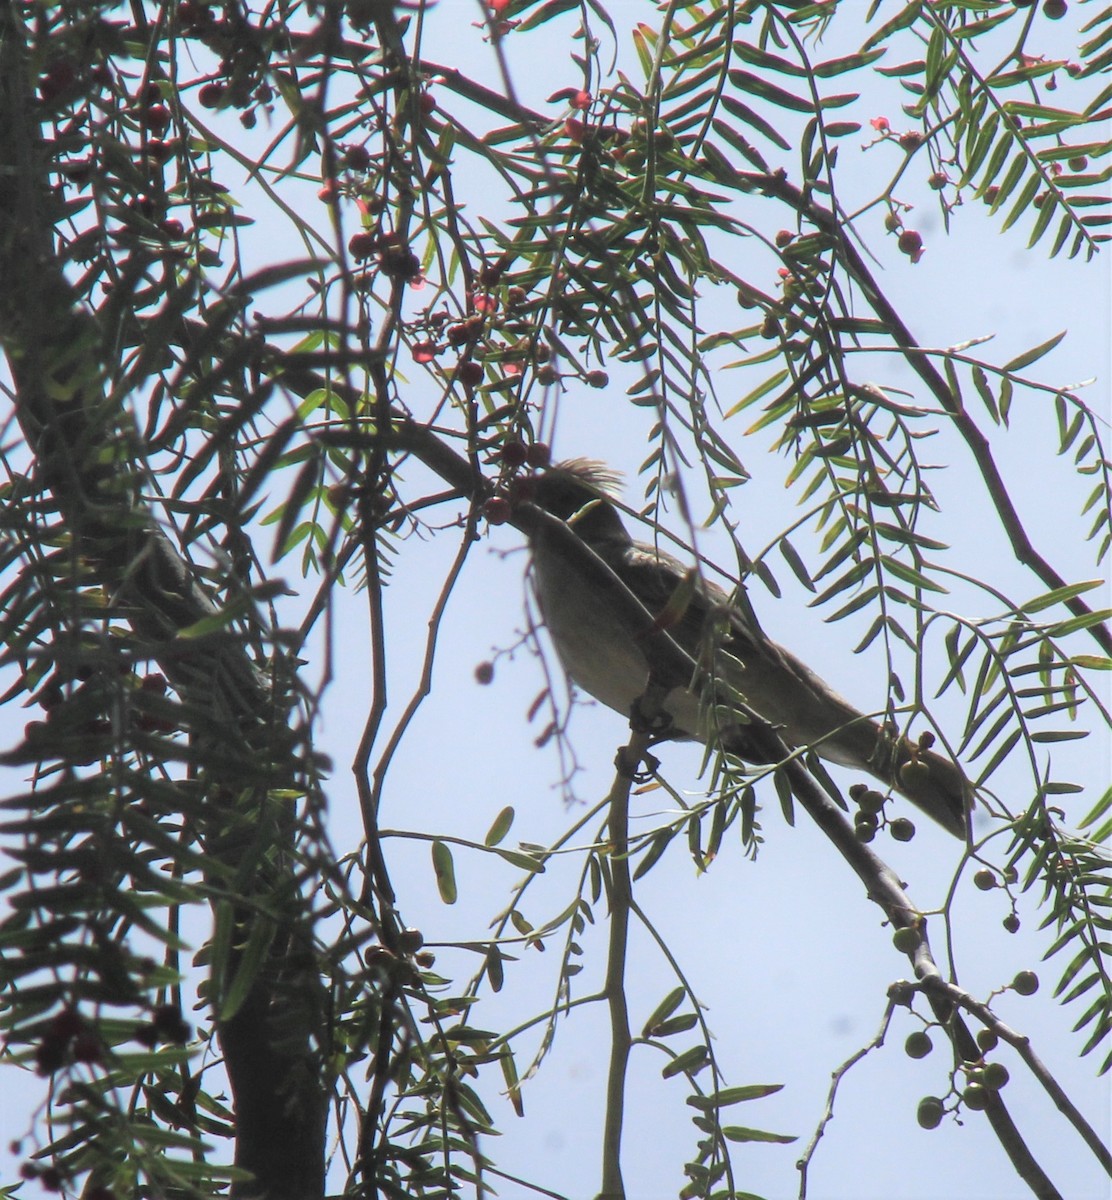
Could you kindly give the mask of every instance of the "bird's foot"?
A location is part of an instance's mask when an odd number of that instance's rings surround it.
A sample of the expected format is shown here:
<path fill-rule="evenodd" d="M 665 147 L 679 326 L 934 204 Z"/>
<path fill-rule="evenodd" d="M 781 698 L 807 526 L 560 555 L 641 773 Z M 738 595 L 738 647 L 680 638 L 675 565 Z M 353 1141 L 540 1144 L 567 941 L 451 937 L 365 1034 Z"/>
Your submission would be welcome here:
<path fill-rule="evenodd" d="M 618 751 L 615 760 L 615 766 L 621 776 L 629 779 L 634 783 L 640 785 L 650 782 L 659 768 L 660 762 L 656 757 L 647 751 L 641 756 L 640 762 L 633 760 L 628 752 L 628 748 L 624 747 Z"/>

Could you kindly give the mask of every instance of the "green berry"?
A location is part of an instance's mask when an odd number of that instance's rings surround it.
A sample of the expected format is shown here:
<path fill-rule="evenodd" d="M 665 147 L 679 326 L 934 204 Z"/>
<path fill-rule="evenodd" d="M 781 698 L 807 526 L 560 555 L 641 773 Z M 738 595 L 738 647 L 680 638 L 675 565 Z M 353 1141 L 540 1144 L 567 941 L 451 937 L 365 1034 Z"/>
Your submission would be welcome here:
<path fill-rule="evenodd" d="M 1001 1062 L 986 1063 L 983 1073 L 983 1083 L 985 1087 L 993 1091 L 998 1091 L 1006 1085 L 1010 1078 L 1008 1070 Z"/>
<path fill-rule="evenodd" d="M 927 1096 L 920 1101 L 917 1110 L 917 1122 L 923 1129 L 933 1129 L 938 1127 L 942 1120 L 945 1112 L 942 1101 L 935 1097 Z"/>
<path fill-rule="evenodd" d="M 891 822 L 889 828 L 892 837 L 899 842 L 908 842 L 914 838 L 916 831 L 914 823 L 910 819 L 903 817 L 899 817 Z"/>
<path fill-rule="evenodd" d="M 1038 990 L 1039 980 L 1034 971 L 1025 970 L 1017 973 L 1012 983 L 1013 988 L 1019 995 L 1028 996 L 1033 994 Z"/>
<path fill-rule="evenodd" d="M 893 946 L 902 953 L 910 954 L 917 950 L 921 943 L 921 938 L 917 929 L 909 926 L 896 930 L 893 934 Z"/>
<path fill-rule="evenodd" d="M 999 1039 L 997 1034 L 993 1030 L 986 1028 L 982 1028 L 977 1031 L 976 1038 L 977 1045 L 982 1052 L 988 1052 L 994 1049 L 998 1045 Z"/>
<path fill-rule="evenodd" d="M 983 1111 L 989 1104 L 989 1092 L 984 1086 L 979 1084 L 972 1084 L 964 1089 L 962 1096 L 965 1106 L 972 1111 Z"/>
<path fill-rule="evenodd" d="M 860 811 L 864 814 L 875 816 L 882 811 L 885 801 L 883 794 L 876 790 L 867 788 L 854 797 Z"/>
<path fill-rule="evenodd" d="M 914 1059 L 921 1059 L 927 1056 L 933 1048 L 933 1044 L 928 1034 L 924 1031 L 916 1031 L 907 1036 L 905 1043 L 905 1051 L 908 1056 Z"/>

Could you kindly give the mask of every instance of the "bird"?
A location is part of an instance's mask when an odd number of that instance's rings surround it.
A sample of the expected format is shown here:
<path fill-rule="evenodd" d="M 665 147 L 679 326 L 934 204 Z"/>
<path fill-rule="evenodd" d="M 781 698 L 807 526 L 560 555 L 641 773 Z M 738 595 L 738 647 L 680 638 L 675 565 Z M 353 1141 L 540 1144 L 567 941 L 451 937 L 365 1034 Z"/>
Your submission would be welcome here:
<path fill-rule="evenodd" d="M 789 751 L 810 747 L 824 759 L 870 775 L 904 796 L 952 834 L 965 839 L 973 790 L 957 763 L 929 748 L 932 736 L 913 742 L 858 710 L 798 658 L 766 635 L 750 610 L 733 601 L 727 592 L 655 545 L 633 540 L 614 502 L 619 477 L 598 461 L 572 458 L 527 478 L 520 495 L 562 522 L 621 580 L 653 620 L 652 629 L 666 632 L 698 667 L 693 677 L 668 679 L 662 714 L 668 724 L 661 738 L 715 742 L 726 752 L 751 763 L 776 761 L 740 711 L 744 705 L 775 730 Z M 631 630 L 628 615 L 584 556 L 572 551 L 547 521 L 525 523 L 532 559 L 531 575 L 540 613 L 566 674 L 577 687 L 611 709 L 629 717 L 647 688 L 650 672 L 644 634 Z"/>

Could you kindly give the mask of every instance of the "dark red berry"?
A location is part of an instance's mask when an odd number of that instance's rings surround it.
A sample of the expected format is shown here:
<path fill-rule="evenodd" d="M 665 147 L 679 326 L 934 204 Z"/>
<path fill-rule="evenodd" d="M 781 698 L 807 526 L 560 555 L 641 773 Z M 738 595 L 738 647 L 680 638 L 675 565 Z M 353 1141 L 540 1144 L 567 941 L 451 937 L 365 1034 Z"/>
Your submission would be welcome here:
<path fill-rule="evenodd" d="M 225 85 L 218 81 L 211 81 L 200 88 L 198 94 L 198 101 L 203 108 L 214 109 L 219 107 L 224 98 L 226 90 Z"/>
<path fill-rule="evenodd" d="M 157 136 L 161 136 L 168 128 L 171 122 L 171 110 L 163 103 L 154 103 L 147 107 L 142 116 L 142 123 L 150 132 Z"/>
<path fill-rule="evenodd" d="M 495 525 L 505 524 L 511 517 L 511 506 L 509 500 L 499 495 L 488 499 L 483 506 L 483 514 L 488 523 Z"/>
<path fill-rule="evenodd" d="M 365 145 L 353 145 L 345 148 L 342 164 L 346 169 L 364 171 L 371 165 L 371 155 Z"/>
<path fill-rule="evenodd" d="M 503 444 L 500 454 L 502 461 L 511 468 L 518 468 L 526 463 L 528 455 L 528 451 L 524 443 L 517 439 L 510 439 Z"/>
<path fill-rule="evenodd" d="M 459 381 L 469 386 L 477 386 L 483 382 L 484 374 L 482 364 L 471 360 L 459 364 L 457 375 Z"/>
<path fill-rule="evenodd" d="M 365 231 L 353 235 L 349 241 L 348 248 L 352 257 L 361 260 L 366 260 L 373 256 L 379 244 L 378 238 L 375 234 Z"/>

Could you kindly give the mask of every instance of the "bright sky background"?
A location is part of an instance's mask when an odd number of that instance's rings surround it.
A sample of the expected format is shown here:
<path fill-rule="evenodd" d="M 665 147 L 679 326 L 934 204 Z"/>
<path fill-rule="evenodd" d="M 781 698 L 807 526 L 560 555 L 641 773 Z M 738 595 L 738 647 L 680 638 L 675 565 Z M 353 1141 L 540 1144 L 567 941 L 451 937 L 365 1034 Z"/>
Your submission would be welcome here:
<path fill-rule="evenodd" d="M 680 841 L 637 888 L 640 902 L 678 957 L 706 1011 L 730 1084 L 784 1083 L 782 1093 L 725 1113 L 726 1122 L 800 1135 L 797 1145 L 739 1147 L 734 1159 L 741 1184 L 769 1200 L 788 1200 L 799 1188 L 793 1164 L 822 1116 L 831 1072 L 873 1036 L 883 1015 L 887 985 L 910 971 L 857 881 L 802 814 L 789 829 L 766 788 L 763 847 L 755 864 L 743 858 L 735 831 L 710 871 L 698 877 Z M 596 707 L 577 709 L 572 730 L 580 770 L 571 785 L 582 806 L 565 806 L 554 750 L 536 750 L 526 712 L 545 677 L 527 649 L 501 661 L 489 688 L 474 683 L 474 666 L 515 641 L 523 622 L 523 538 L 508 527 L 490 530 L 473 551 L 440 631 L 433 688 L 391 768 L 382 823 L 392 829 L 447 833 L 478 842 L 507 803 L 518 813 L 509 842 L 549 843 L 609 789 L 614 751 L 628 733 L 621 717 Z M 1086 394 L 1091 406 L 1107 414 L 1112 291 L 1107 253 L 1090 265 L 1027 250 L 1024 223 L 1001 236 L 978 202 L 966 203 L 945 238 L 931 193 L 909 176 L 898 194 L 914 203 L 928 252 L 916 266 L 875 235 L 882 285 L 924 345 L 943 346 L 988 333 L 997 339 L 987 353 L 998 363 L 1068 327 L 1070 335 L 1034 372 L 1053 383 L 1101 377 Z M 926 1133 L 915 1122 L 917 1100 L 948 1089 L 944 1042 L 921 1063 L 905 1058 L 902 1041 L 920 1023 L 904 1013 L 894 1020 L 886 1045 L 852 1070 L 839 1093 L 836 1115 L 811 1166 L 811 1196 L 827 1200 L 1007 1200 L 1027 1194 L 979 1116 Z M 605 1009 L 594 1005 L 561 1020 L 554 1049 L 524 1091 L 524 1121 L 498 1100 L 501 1078 L 494 1067 L 477 1084 L 505 1135 L 484 1147 L 502 1170 L 520 1173 L 573 1200 L 589 1200 L 598 1186 L 599 1143 L 608 1047 Z M 1094 1075 L 1103 1051 L 1078 1061 L 1082 1037 L 1069 1033 L 1084 1004 L 1063 1010 L 1049 996 L 1063 963 L 1039 964 L 1051 933 L 1037 934 L 1037 908 L 1023 897 L 1021 934 L 1009 938 L 999 926 L 1008 909 L 1002 895 L 974 890 L 966 873 L 953 909 L 961 983 L 982 998 L 1023 968 L 1039 969 L 1043 986 L 1034 998 L 1002 997 L 998 1013 L 1034 1038 L 1039 1054 L 1099 1132 L 1109 1132 L 1109 1082 Z M 1016 402 L 1010 436 L 991 435 L 1009 487 L 1033 539 L 1068 580 L 1099 576 L 1077 512 L 1091 485 L 1054 456 L 1055 426 L 1051 405 L 1023 396 Z M 479 854 L 456 853 L 461 900 L 449 909 L 437 899 L 426 841 L 394 841 L 387 849 L 404 919 L 422 929 L 445 975 L 469 976 L 481 959 L 446 943 L 482 940 L 519 874 Z M 633 1057 L 625 1163 L 629 1200 L 674 1197 L 697 1138 L 682 1081 L 661 1082 L 662 1057 L 640 1048 Z M 335 847 L 349 851 L 362 835 L 349 767 L 370 701 L 365 599 L 353 589 L 338 595 L 334 636 L 336 678 L 324 716 L 321 746 L 337 764 L 330 793 Z M 754 584 L 752 596 L 765 627 L 858 704 L 872 709 L 883 699 L 883 660 L 851 652 L 871 617 L 828 626 L 780 559 L 772 559 L 785 595 L 777 602 Z M 1044 589 L 1013 563 L 966 456 L 942 435 L 936 459 L 954 464 L 932 481 L 945 505 L 935 534 L 954 544 L 953 559 L 1021 600 Z M 427 618 L 457 541 L 448 536 L 402 545 L 388 596 L 392 715 L 396 720 L 419 678 Z M 621 370 L 606 393 L 573 387 L 560 407 L 554 452 L 601 457 L 628 472 L 630 503 L 641 501 L 636 476 L 652 414 L 625 403 Z M 1095 1200 L 1110 1196 L 1109 1182 L 1012 1055 L 1001 1054 L 1013 1077 L 1005 1095 L 1021 1130 L 1066 1197 Z M 735 500 L 742 541 L 752 553 L 794 518 L 794 499 L 782 487 L 789 461 L 769 454 L 767 441 L 741 436 L 752 415 L 736 418 L 732 444 L 754 478 Z M 504 42 L 519 99 L 543 111 L 551 91 L 581 84 L 568 58 L 573 17 Z M 561 933 L 544 954 L 523 950 L 498 997 L 485 992 L 472 1020 L 480 1029 L 502 1029 L 552 1002 Z M 959 856 L 954 842 L 922 821 L 911 845 L 877 842 L 924 910 L 943 902 Z M 447 0 L 427 20 L 425 55 L 501 87 L 492 54 L 474 27 L 478 6 Z M 631 1019 L 635 1030 L 674 984 L 649 936 L 635 930 L 630 966 Z M 580 859 L 571 855 L 531 888 L 522 910 L 538 927 L 570 900 Z M 1074 821 L 1088 809 L 1110 778 L 1110 748 L 1106 738 L 1075 750 L 1065 777 L 1087 782 L 1089 791 L 1066 808 Z M 600 903 L 576 986 L 580 996 L 598 987 L 604 967 L 605 911 Z M 672 745 L 660 753 L 672 784 L 698 792 L 698 749 Z M 861 156 L 862 196 L 874 194 L 897 162 L 891 147 L 878 147 Z M 899 114 L 893 83 L 876 78 L 875 88 L 850 110 L 856 119 Z M 260 209 L 248 240 L 267 254 L 288 231 Z M 0 1105 L 6 1129 L 25 1121 L 26 1102 L 9 1075 Z M 608 6 L 617 23 L 658 19 L 654 5 L 628 0 Z M 734 372 L 715 381 L 726 408 L 759 381 Z M 1048 54 L 1076 41 L 1073 4 L 1068 20 L 1048 25 Z M 635 828 L 643 827 L 667 801 L 659 791 L 634 800 Z M 865 133 L 842 144 L 843 187 L 850 182 Z M 27 713 L 1 712 L 5 744 L 17 737 Z M 466 171 L 456 182 L 473 218 L 489 196 L 468 192 Z M 873 377 L 891 386 L 914 386 L 885 360 Z M 316 581 L 300 581 L 292 556 L 282 569 L 307 599 Z M 512 1183 L 492 1180 L 504 1200 L 530 1194 Z M 516 1058 L 523 1071 L 537 1040 L 526 1034 Z M 627 43 L 618 44 L 624 70 L 637 71 Z M 825 49 L 830 57 L 860 42 L 856 35 Z M 710 535 L 699 545 L 712 556 L 723 546 Z M 412 407 L 420 413 L 422 380 L 415 380 Z M 0 1146 L 0 1178 L 12 1172 Z"/>

